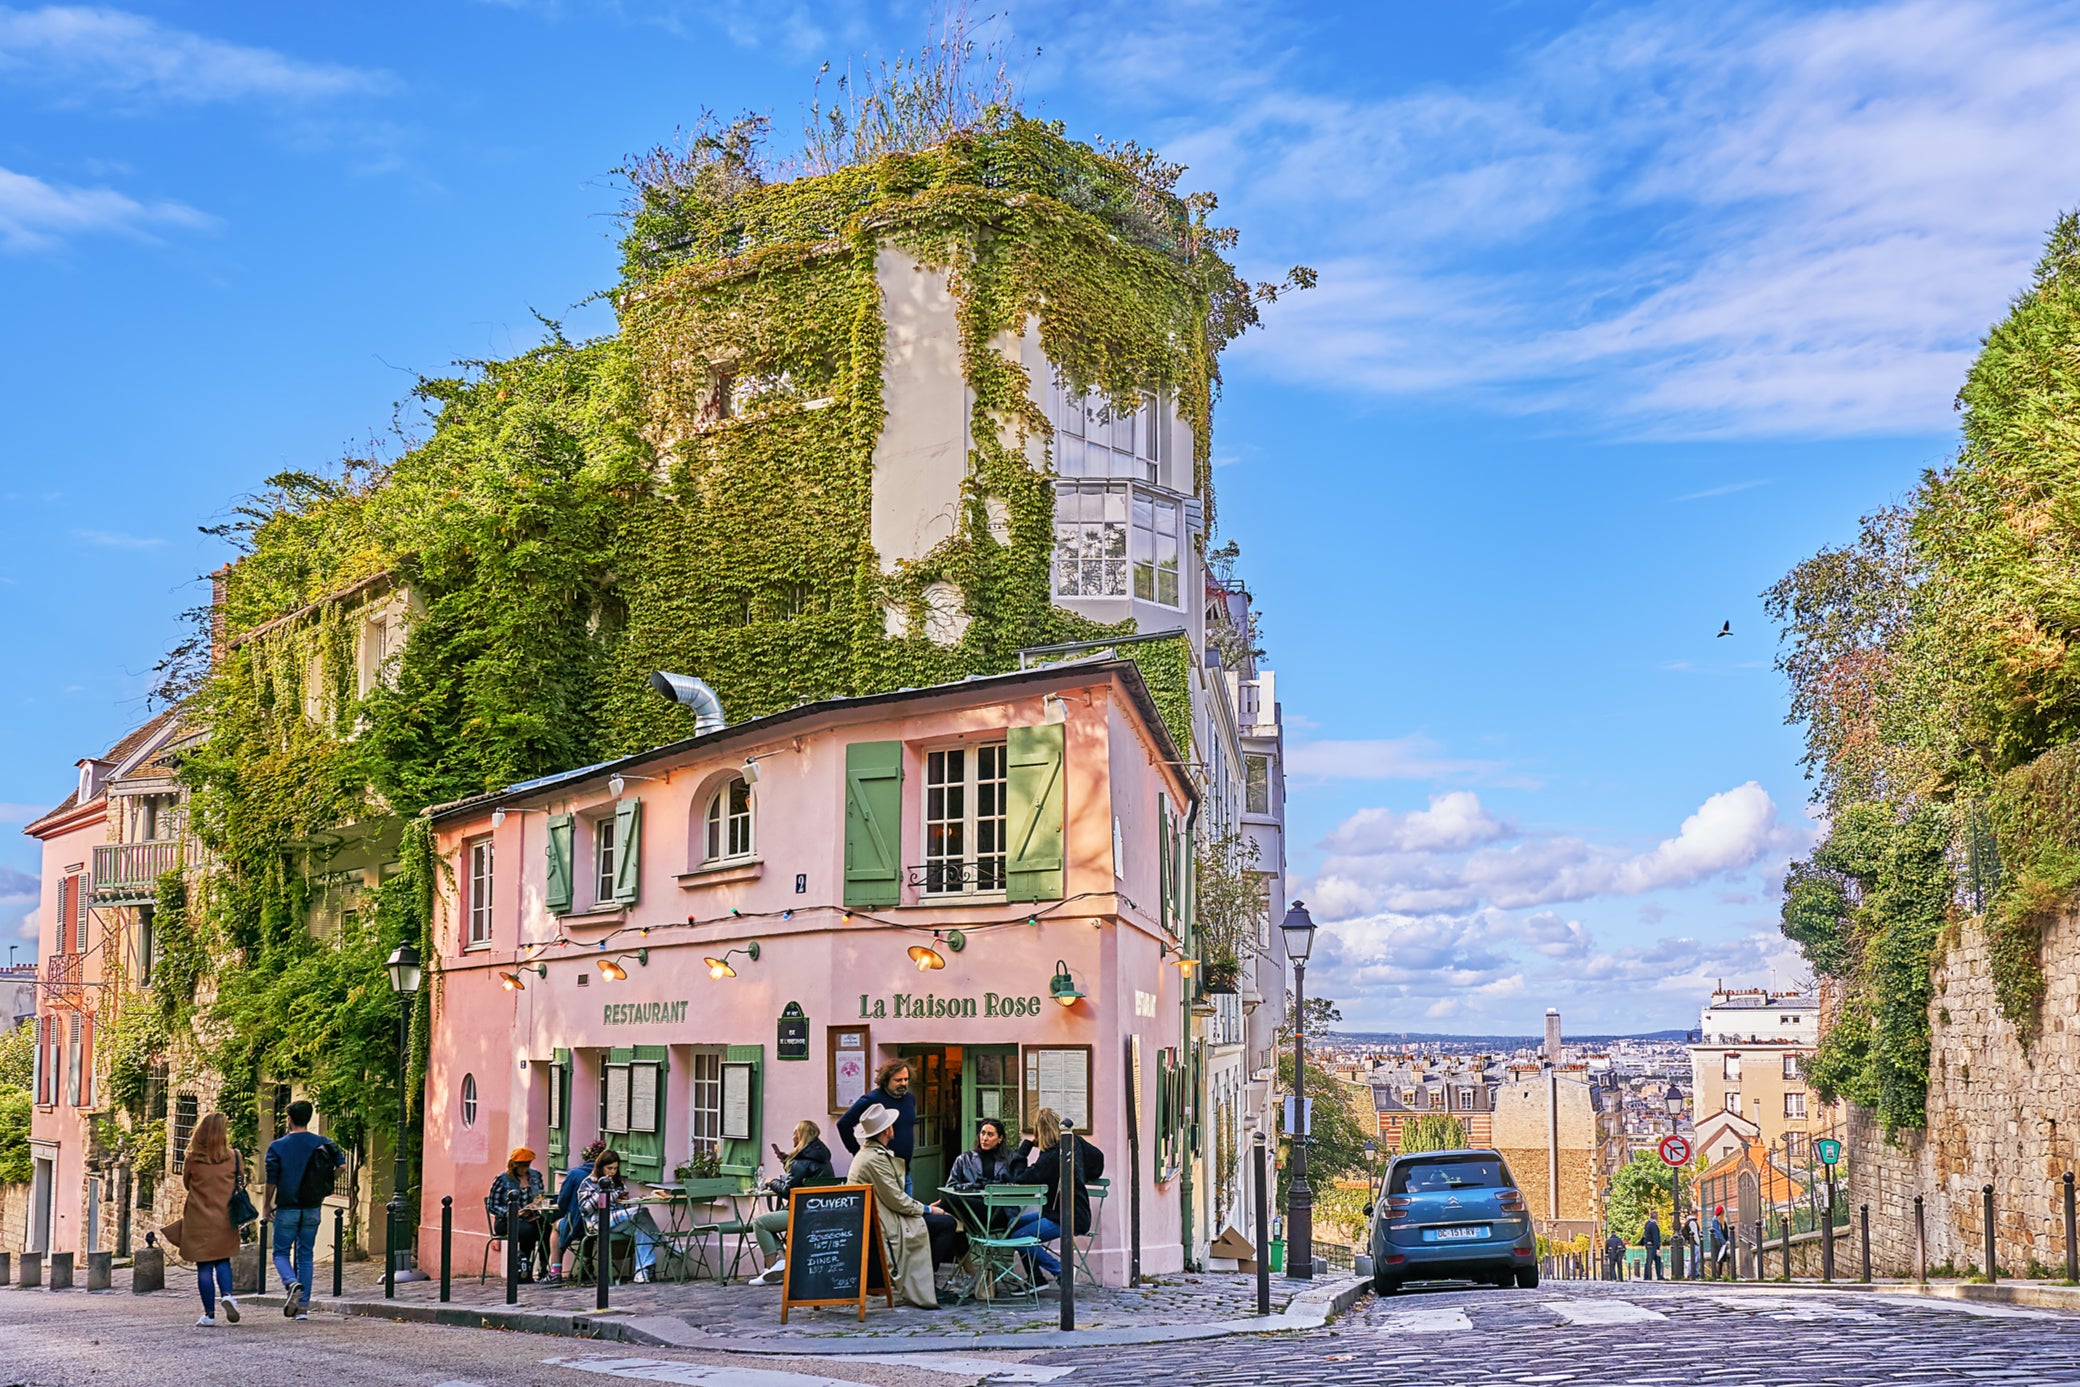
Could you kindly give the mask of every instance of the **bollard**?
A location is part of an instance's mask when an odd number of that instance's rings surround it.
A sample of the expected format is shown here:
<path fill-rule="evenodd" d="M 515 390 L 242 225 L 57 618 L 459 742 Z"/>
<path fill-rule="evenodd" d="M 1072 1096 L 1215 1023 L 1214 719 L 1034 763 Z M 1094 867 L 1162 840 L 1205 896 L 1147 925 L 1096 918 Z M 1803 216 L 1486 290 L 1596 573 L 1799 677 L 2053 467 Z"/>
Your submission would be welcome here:
<path fill-rule="evenodd" d="M 254 1293 L 264 1293 L 266 1288 L 269 1257 L 268 1251 L 272 1224 L 272 1217 L 259 1219 L 256 1229 L 257 1269 Z M 291 1264 L 293 1268 L 294 1249 L 292 1244 L 290 1251 Z"/>
<path fill-rule="evenodd" d="M 2076 1242 L 2075 1174 L 2069 1170 L 2062 1175 L 2066 1260 L 2066 1280 L 2068 1284 L 2080 1283 L 2080 1242 Z M 4 1282 L 4 1276 L 0 1276 L 0 1282 Z"/>
<path fill-rule="evenodd" d="M 394 1195 L 386 1206 L 385 1268 L 383 1282 L 385 1299 L 394 1298 L 395 1292 L 396 1251 L 398 1229 L 399 1199 Z"/>
<path fill-rule="evenodd" d="M 131 1288 L 134 1294 L 143 1294 L 164 1290 L 164 1250 L 155 1244 L 156 1235 L 147 1233 L 147 1245 L 135 1253 L 132 1271 Z"/>
<path fill-rule="evenodd" d="M 1792 1274 L 1792 1218 L 1787 1214 L 1783 1221 L 1782 1253 L 1783 1257 L 1780 1279 L 1787 1282 L 1793 1279 Z"/>
<path fill-rule="evenodd" d="M 333 1223 L 334 1243 L 332 1277 L 332 1294 L 335 1299 L 343 1297 L 343 1270 L 344 1258 L 343 1209 L 335 1206 Z"/>
<path fill-rule="evenodd" d="M 1917 1280 L 1922 1284 L 1927 1284 L 1927 1251 L 1924 1200 L 1922 1196 L 1917 1194 L 1914 1198 L 1914 1217 L 1917 1242 Z"/>
<path fill-rule="evenodd" d="M 108 1251 L 95 1251 L 87 1254 L 87 1273 L 86 1288 L 89 1292 L 109 1289 L 112 1283 L 112 1267 L 113 1253 Z"/>
<path fill-rule="evenodd" d="M 1074 1240 L 1076 1164 L 1077 1160 L 1075 1130 L 1072 1123 L 1064 1121 L 1061 1126 L 1062 1159 L 1060 1201 L 1057 1213 L 1060 1221 L 1059 1248 L 1060 1274 L 1059 1278 L 1060 1328 L 1065 1331 L 1075 1330 L 1075 1283 Z"/>
<path fill-rule="evenodd" d="M 1754 1247 L 1755 1251 L 1754 1264 L 1754 1278 L 1758 1283 L 1766 1279 L 1766 1264 L 1764 1234 L 1764 1222 L 1758 1218 L 1754 1224 Z"/>
<path fill-rule="evenodd" d="M 453 1196 L 443 1196 L 441 1204 L 440 1253 L 442 1263 L 438 1296 L 439 1301 L 445 1303 L 451 1299 L 450 1270 L 452 1247 Z"/>
<path fill-rule="evenodd" d="M 74 1276 L 75 1253 L 69 1252 L 51 1252 L 48 1258 L 49 1268 L 49 1290 L 69 1289 L 73 1286 Z"/>
<path fill-rule="evenodd" d="M 1860 1206 L 1861 1244 L 1861 1282 L 1867 1284 L 1872 1282 L 1870 1247 L 1869 1207 L 1867 1203 Z"/>
<path fill-rule="evenodd" d="M 42 1266 L 43 1254 L 39 1252 L 25 1252 L 21 1255 L 17 1285 L 22 1288 L 35 1288 L 42 1286 Z"/>
<path fill-rule="evenodd" d="M 609 1294 L 611 1251 L 611 1208 L 607 1192 L 603 1188 L 599 1195 L 595 1243 L 596 1283 L 596 1309 L 603 1312 L 609 1309 Z"/>
<path fill-rule="evenodd" d="M 505 1304 L 517 1304 L 520 1266 L 519 1237 L 520 1214 L 524 1201 L 521 1193 L 516 1189 L 510 1199 L 506 1214 L 505 1261 L 506 1265 L 505 1288 Z M 443 1278 L 445 1286 L 446 1273 L 444 1268 Z"/>
<path fill-rule="evenodd" d="M 12 1253 L 0 1250 L 0 1288 L 12 1284 L 13 1270 Z"/>
<path fill-rule="evenodd" d="M 1269 1225 L 1266 1151 L 1266 1135 L 1260 1129 L 1253 1137 L 1255 1184 L 1256 1275 L 1257 1315 L 1270 1315 Z M 2070 1195 L 2071 1185 L 2069 1176 L 2068 1189 Z"/>
<path fill-rule="evenodd" d="M 1984 1238 L 1985 1274 L 1990 1284 L 1998 1280 L 1996 1227 L 1995 1223 L 1994 1186 L 1990 1183 L 1982 1186 L 1982 1203 Z"/>

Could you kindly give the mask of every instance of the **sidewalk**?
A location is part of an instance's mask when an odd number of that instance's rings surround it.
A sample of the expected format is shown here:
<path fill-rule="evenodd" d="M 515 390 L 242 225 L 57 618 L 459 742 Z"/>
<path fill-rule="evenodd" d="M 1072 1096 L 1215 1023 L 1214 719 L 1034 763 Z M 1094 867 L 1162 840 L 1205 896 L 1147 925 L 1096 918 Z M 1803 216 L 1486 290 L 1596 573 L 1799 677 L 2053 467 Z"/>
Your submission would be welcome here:
<path fill-rule="evenodd" d="M 331 1297 L 330 1266 L 321 1266 L 312 1312 L 519 1331 L 657 1347 L 696 1348 L 729 1353 L 833 1355 L 1144 1344 L 1313 1329 L 1348 1307 L 1370 1286 L 1363 1278 L 1332 1278 L 1308 1284 L 1272 1277 L 1272 1316 L 1255 1315 L 1255 1277 L 1233 1273 L 1170 1274 L 1131 1289 L 1077 1285 L 1075 1332 L 1059 1329 L 1060 1303 L 1054 1296 L 964 1304 L 929 1312 L 870 1299 L 864 1323 L 851 1307 L 795 1307 L 786 1326 L 779 1324 L 780 1288 L 716 1283 L 614 1284 L 607 1313 L 597 1312 L 592 1284 L 521 1284 L 516 1305 L 505 1304 L 503 1280 L 454 1280 L 449 1302 L 439 1301 L 437 1281 L 399 1282 L 394 1299 L 383 1298 L 379 1261 L 347 1265 L 341 1298 Z M 279 1282 L 269 1273 L 269 1294 L 241 1297 L 241 1304 L 276 1312 L 282 1304 Z M 129 1294 L 129 1270 L 118 1268 L 110 1294 Z M 169 1287 L 180 1279 L 175 1267 L 168 1266 Z"/>

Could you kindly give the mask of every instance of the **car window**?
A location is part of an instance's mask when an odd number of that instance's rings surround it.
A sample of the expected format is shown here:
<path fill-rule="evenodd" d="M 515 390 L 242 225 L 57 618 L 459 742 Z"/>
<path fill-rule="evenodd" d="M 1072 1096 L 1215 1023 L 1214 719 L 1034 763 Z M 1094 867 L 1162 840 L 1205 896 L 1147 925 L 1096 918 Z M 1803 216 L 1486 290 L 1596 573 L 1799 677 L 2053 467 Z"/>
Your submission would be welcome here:
<path fill-rule="evenodd" d="M 1389 1194 L 1442 1193 L 1465 1189 L 1512 1188 L 1500 1160 L 1461 1159 L 1403 1162 L 1394 1167 L 1390 1181 Z"/>

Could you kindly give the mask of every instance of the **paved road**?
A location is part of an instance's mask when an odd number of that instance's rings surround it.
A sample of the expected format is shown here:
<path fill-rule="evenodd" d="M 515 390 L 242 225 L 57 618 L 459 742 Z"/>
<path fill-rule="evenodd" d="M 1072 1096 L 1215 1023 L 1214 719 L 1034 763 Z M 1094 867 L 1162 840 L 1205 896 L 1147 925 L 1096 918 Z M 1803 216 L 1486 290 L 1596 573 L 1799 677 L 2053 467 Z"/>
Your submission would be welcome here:
<path fill-rule="evenodd" d="M 1547 1282 L 1536 1290 L 1446 1290 L 1367 1299 L 1323 1331 L 1270 1338 L 1039 1355 L 1036 1362 L 1077 1366 L 1062 1387 L 1104 1387 L 1160 1381 L 1166 1387 L 1263 1384 L 1422 1384 L 1426 1387 L 1619 1387 L 1861 1387 L 1878 1384 L 1948 1387 L 1952 1384 L 2080 1384 L 2080 1315 L 1855 1292 L 1753 1291 L 1646 1283 Z"/>
<path fill-rule="evenodd" d="M 671 1382 L 713 1387 L 967 1387 L 977 1383 L 1054 1382 L 1061 1387 L 1181 1387 L 1303 1383 L 1456 1387 L 1831 1387 L 2080 1384 L 2080 1315 L 1863 1293 L 1550 1282 L 1535 1291 L 1447 1290 L 1365 1300 L 1333 1326 L 1314 1332 L 1140 1347 L 1001 1355 L 887 1355 L 877 1360 L 743 1357 L 592 1345 L 544 1336 L 399 1324 L 320 1313 L 302 1325 L 257 1310 L 237 1327 L 195 1329 L 192 1300 L 0 1290 L 0 1384 L 239 1384 L 287 1382 L 335 1387 L 398 1384 L 420 1387 L 606 1387 L 617 1381 Z"/>

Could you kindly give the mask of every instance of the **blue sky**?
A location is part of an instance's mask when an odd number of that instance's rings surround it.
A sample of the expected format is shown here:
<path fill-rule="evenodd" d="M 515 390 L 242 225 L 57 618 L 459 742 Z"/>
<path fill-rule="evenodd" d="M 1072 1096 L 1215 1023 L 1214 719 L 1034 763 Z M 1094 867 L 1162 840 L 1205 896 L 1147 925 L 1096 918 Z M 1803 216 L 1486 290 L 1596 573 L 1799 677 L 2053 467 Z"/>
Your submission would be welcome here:
<path fill-rule="evenodd" d="M 1134 137 L 1192 165 L 1186 184 L 1216 190 L 1252 273 L 1311 263 L 1322 286 L 1281 303 L 1229 359 L 1215 436 L 1222 519 L 1260 600 L 1290 728 L 1293 873 L 1331 930 L 1314 976 L 1354 1022 L 1396 1029 L 1532 1031 L 1549 1003 L 1581 1030 L 1685 1025 L 1709 981 L 1796 976 L 1774 933 L 1774 880 L 1812 832 L 1759 591 L 1951 452 L 1954 392 L 1979 336 L 2021 284 L 2054 215 L 2080 198 L 2080 24 L 2073 8 L 1905 3 L 1861 7 L 1040 3 L 991 11 L 1032 105 L 1080 136 Z M 589 333 L 609 322 L 585 297 L 612 282 L 616 163 L 708 110 L 769 112 L 784 143 L 821 63 L 915 47 L 930 21 L 923 7 L 877 4 L 433 3 L 406 5 L 0 9 L 0 382 L 0 640 L 13 652 L 0 724 L 0 821 L 16 825 L 64 794 L 73 764 L 142 716 L 147 672 L 223 548 L 196 532 L 273 470 L 324 465 L 386 429 L 414 373 L 531 344 L 536 309 Z M 0 934 L 25 916 L 35 845 L 9 831 L 0 845 Z"/>

